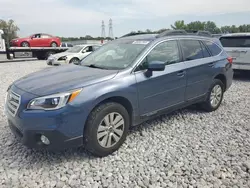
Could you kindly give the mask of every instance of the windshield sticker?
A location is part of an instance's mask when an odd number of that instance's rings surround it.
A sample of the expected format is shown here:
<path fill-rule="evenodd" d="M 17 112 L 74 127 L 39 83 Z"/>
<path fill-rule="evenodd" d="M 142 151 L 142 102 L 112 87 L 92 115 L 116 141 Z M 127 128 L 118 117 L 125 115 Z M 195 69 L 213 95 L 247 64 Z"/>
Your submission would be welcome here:
<path fill-rule="evenodd" d="M 135 41 L 131 44 L 144 44 L 145 45 L 149 43 L 149 41 Z"/>

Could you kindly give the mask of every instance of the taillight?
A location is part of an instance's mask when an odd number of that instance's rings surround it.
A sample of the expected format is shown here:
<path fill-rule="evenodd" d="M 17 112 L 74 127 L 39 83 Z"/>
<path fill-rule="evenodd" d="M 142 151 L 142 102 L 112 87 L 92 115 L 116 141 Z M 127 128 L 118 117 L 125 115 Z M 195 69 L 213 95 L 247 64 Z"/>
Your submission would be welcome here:
<path fill-rule="evenodd" d="M 230 64 L 234 63 L 233 62 L 233 58 L 232 57 L 228 57 L 227 59 Z"/>

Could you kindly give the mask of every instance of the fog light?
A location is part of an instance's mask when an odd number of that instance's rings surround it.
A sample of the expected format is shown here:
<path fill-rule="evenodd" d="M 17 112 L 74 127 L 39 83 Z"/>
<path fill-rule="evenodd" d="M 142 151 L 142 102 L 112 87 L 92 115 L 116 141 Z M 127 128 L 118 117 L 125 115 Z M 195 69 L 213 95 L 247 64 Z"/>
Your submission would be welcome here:
<path fill-rule="evenodd" d="M 42 135 L 41 136 L 41 140 L 43 144 L 48 145 L 50 144 L 50 142 L 48 138 L 46 136 Z"/>

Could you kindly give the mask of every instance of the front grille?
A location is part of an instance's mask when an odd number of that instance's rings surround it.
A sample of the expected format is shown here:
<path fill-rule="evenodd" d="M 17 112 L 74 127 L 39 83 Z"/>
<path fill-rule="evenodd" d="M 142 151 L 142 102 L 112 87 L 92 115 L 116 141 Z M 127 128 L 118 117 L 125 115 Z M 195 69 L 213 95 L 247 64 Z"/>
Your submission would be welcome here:
<path fill-rule="evenodd" d="M 14 91 L 9 91 L 7 95 L 6 106 L 7 111 L 13 116 L 15 116 L 17 112 L 20 105 L 21 100 L 21 96 L 16 93 L 12 92 Z"/>

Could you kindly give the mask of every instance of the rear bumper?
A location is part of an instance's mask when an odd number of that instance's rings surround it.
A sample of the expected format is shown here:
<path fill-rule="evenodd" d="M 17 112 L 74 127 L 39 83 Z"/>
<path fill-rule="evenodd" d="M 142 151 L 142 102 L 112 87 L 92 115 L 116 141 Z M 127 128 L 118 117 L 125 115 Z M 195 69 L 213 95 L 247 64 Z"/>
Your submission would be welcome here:
<path fill-rule="evenodd" d="M 233 65 L 233 69 L 240 70 L 250 70 L 250 63 L 242 63 L 234 62 Z"/>

